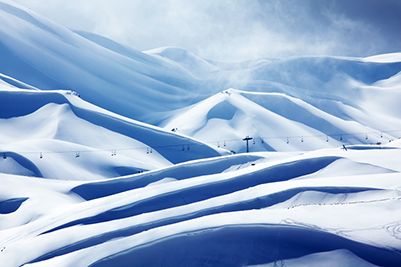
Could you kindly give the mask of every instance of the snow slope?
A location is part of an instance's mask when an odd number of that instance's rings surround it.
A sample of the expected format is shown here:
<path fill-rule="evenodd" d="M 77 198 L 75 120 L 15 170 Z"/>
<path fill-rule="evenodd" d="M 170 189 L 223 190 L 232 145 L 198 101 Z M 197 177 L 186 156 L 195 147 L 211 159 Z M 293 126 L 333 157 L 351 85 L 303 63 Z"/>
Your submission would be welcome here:
<path fill-rule="evenodd" d="M 230 86 L 237 89 L 225 89 L 196 104 L 175 111 L 161 124 L 168 128 L 178 128 L 181 132 L 215 144 L 232 141 L 231 150 L 243 151 L 245 147 L 240 140 L 249 134 L 260 142 L 254 146 L 254 150 L 276 150 L 311 149 L 337 146 L 342 143 L 356 143 L 365 142 L 369 143 L 384 142 L 401 136 L 400 110 L 398 101 L 401 97 L 401 64 L 398 53 L 394 53 L 367 58 L 331 57 L 296 57 L 280 59 L 265 59 L 236 63 L 206 62 L 220 69 L 216 71 L 211 67 L 209 75 L 203 75 L 204 79 L 215 79 L 216 88 Z M 205 62 L 182 49 L 164 48 L 147 52 L 158 57 L 162 56 L 184 66 L 190 62 L 193 69 L 204 69 Z M 285 145 L 288 136 L 292 145 Z M 261 145 L 261 139 L 268 140 Z M 225 84 L 218 83 L 224 79 Z M 303 138 L 305 142 L 298 142 Z M 218 126 L 221 130 L 215 131 Z"/>
<path fill-rule="evenodd" d="M 320 260 L 328 265 L 357 266 L 396 266 L 401 260 L 400 224 L 401 178 L 399 160 L 401 153 L 401 146 L 382 148 L 361 146 L 357 148 L 319 150 L 303 154 L 267 153 L 228 156 L 184 163 L 168 168 L 111 180 L 90 182 L 41 180 L 15 175 L 0 175 L 1 182 L 9 184 L 7 188 L 1 188 L 0 193 L 3 203 L 8 201 L 11 208 L 1 210 L 0 257 L 5 266 L 126 266 L 127 262 L 132 266 L 242 266 L 262 264 L 290 264 L 300 266 Z M 29 181 L 32 185 L 28 191 L 20 188 Z"/>
<path fill-rule="evenodd" d="M 401 53 L 389 53 L 387 54 L 377 55 L 364 58 L 364 60 L 368 61 L 368 62 L 387 63 L 397 62 L 401 62 Z"/>
<path fill-rule="evenodd" d="M 179 132 L 236 152 L 245 152 L 245 143 L 241 140 L 248 135 L 255 139 L 251 144 L 251 151 L 275 150 L 279 151 L 306 150 L 338 146 L 342 144 L 377 143 L 384 143 L 401 137 L 401 110 L 398 101 L 401 97 L 401 64 L 399 53 L 394 53 L 365 58 L 335 57 L 326 56 L 314 57 L 296 57 L 280 59 L 264 59 L 238 63 L 206 62 L 219 68 L 203 75 L 204 79 L 214 79 L 217 87 L 231 86 L 237 89 L 226 89 L 216 93 L 211 93 L 210 97 L 195 104 L 176 110 L 161 124 L 167 129 L 177 128 Z M 177 48 L 165 48 L 147 52 L 158 57 L 162 56 L 184 66 L 190 62 L 193 69 L 205 69 L 205 62 L 190 54 Z M 225 84 L 217 83 L 225 80 Z"/>
<path fill-rule="evenodd" d="M 343 133 L 348 135 L 350 130 L 365 128 L 362 132 L 376 132 L 401 129 L 399 117 L 401 113 L 398 103 L 401 91 L 399 79 L 401 70 L 399 53 L 388 54 L 365 58 L 304 56 L 279 59 L 263 59 L 244 62 L 216 62 L 204 59 L 182 48 L 167 47 L 141 52 L 95 34 L 84 32 L 74 32 L 12 2 L 1 0 L 0 5 L 0 23 L 5 26 L 0 28 L 0 73 L 42 89 L 72 89 L 78 92 L 83 99 L 114 112 L 133 118 L 159 125 L 170 125 L 171 120 L 189 130 L 183 132 L 206 140 L 212 133 L 209 126 L 202 130 L 196 127 L 203 124 L 214 125 L 215 119 L 206 123 L 205 118 L 189 122 L 198 125 L 191 127 L 186 120 L 179 119 L 183 110 L 231 87 L 244 91 L 264 93 L 280 93 L 283 97 L 274 97 L 275 104 L 269 104 L 271 96 L 254 94 L 252 100 L 237 105 L 238 110 L 251 108 L 254 112 L 243 113 L 243 119 L 252 120 L 252 116 L 263 117 L 255 110 L 265 109 L 280 116 L 282 120 L 296 121 L 295 126 L 279 124 L 283 131 L 274 135 L 299 137 L 308 133 L 325 135 L 336 134 L 345 127 Z M 256 138 L 270 135 L 268 120 L 259 120 L 257 130 L 246 131 L 247 122 L 241 127 L 224 127 L 234 133 L 216 136 L 211 140 L 223 140 L 251 135 Z M 269 150 L 289 148 L 273 143 L 264 146 Z M 317 147 L 304 143 L 293 148 L 299 149 L 313 149 Z M 268 99 L 263 103 L 257 102 L 255 98 Z M 358 125 L 350 127 L 350 121 L 356 121 Z M 237 144 L 231 149 L 242 151 Z M 321 142 L 316 142 L 319 147 L 327 147 Z M 311 110 L 319 115 L 308 116 Z M 298 100 L 302 105 L 290 103 Z M 300 111 L 306 117 L 295 114 Z M 320 118 L 313 122 L 313 116 Z M 362 138 L 353 136 L 356 141 Z M 389 133 L 389 138 L 396 137 Z M 213 109 L 207 105 L 206 110 Z M 277 106 L 271 111 L 272 105 Z M 323 126 L 318 125 L 323 120 Z"/>
<path fill-rule="evenodd" d="M 400 52 L 366 58 L 301 56 L 281 59 L 264 59 L 241 62 L 217 62 L 204 59 L 182 48 L 167 47 L 141 52 L 92 33 L 71 31 L 9 0 L 0 0 L 0 169 L 0 265 L 5 267 L 26 266 L 337 266 L 400 266 L 401 260 L 401 123 L 401 69 Z M 244 136 L 251 136 L 250 149 L 253 153 L 229 154 L 229 150 L 244 152 Z M 135 119 L 162 125 L 165 129 L 140 122 Z"/>
<path fill-rule="evenodd" d="M 313 98 L 322 94 L 326 96 L 344 97 L 344 92 L 348 90 L 349 79 L 368 84 L 390 77 L 401 71 L 401 63 L 395 58 L 398 54 L 388 55 L 394 57 L 392 61 L 386 60 L 328 57 L 300 57 L 277 60 L 260 60 L 238 63 L 219 63 L 206 60 L 183 49 L 169 47 L 152 50 L 145 53 L 126 47 L 106 38 L 89 33 L 77 33 L 56 24 L 12 2 L 1 0 L 0 5 L 0 21 L 4 27 L 0 28 L 0 72 L 36 87 L 44 89 L 72 89 L 79 92 L 83 98 L 104 108 L 132 118 L 158 122 L 162 112 L 184 107 L 231 86 L 240 89 L 263 91 L 276 89 L 277 87 L 292 86 L 294 90 L 285 92 L 291 96 L 307 95 Z"/>
<path fill-rule="evenodd" d="M 179 132 L 230 150 L 243 152 L 246 146 L 242 140 L 245 136 L 252 136 L 254 139 L 250 146 L 252 151 L 272 150 L 277 151 L 310 150 L 328 147 L 336 147 L 342 144 L 367 143 L 385 143 L 401 136 L 401 131 L 391 131 L 395 129 L 401 129 L 398 104 L 387 106 L 386 112 L 379 111 L 380 106 L 373 107 L 372 103 L 361 103 L 372 108 L 368 114 L 361 113 L 362 107 L 352 107 L 336 100 L 325 100 L 333 109 L 344 114 L 343 118 L 335 116 L 312 105 L 302 100 L 283 93 L 271 92 L 252 92 L 229 89 L 215 95 L 197 104 L 182 110 L 177 115 L 166 122 L 165 129 L 177 128 Z M 394 91 L 392 95 L 401 97 L 401 90 Z M 388 103 L 391 101 L 382 101 Z"/>
<path fill-rule="evenodd" d="M 0 85 L 2 88 L 2 90 L 11 89 L 21 88 L 32 89 L 36 89 L 36 88 L 32 86 L 22 82 L 9 76 L 0 73 Z"/>
<path fill-rule="evenodd" d="M 143 119 L 150 119 L 143 117 L 151 111 L 160 112 L 180 107 L 180 101 L 193 101 L 193 94 L 199 89 L 198 82 L 189 74 L 177 66 L 132 49 L 127 52 L 101 44 L 92 41 L 62 26 L 58 25 L 27 9 L 22 7 L 11 1 L 1 0 L 0 5 L 0 64 L 0 73 L 7 75 L 42 89 L 72 89 L 79 92 L 84 99 L 107 109 L 132 118 Z M 165 105 L 154 105 L 161 102 Z"/>
<path fill-rule="evenodd" d="M 118 176 L 135 173 L 139 171 L 154 169 L 189 160 L 220 155 L 217 151 L 198 141 L 114 114 L 86 102 L 70 91 L 46 91 L 15 89 L 11 87 L 1 87 L 0 94 L 0 130 L 1 134 L 0 147 L 1 154 L 0 163 L 0 173 L 17 174 L 60 179 L 91 179 Z"/>
<path fill-rule="evenodd" d="M 158 58 L 166 59 L 170 62 L 174 62 L 178 64 L 183 68 L 188 71 L 193 75 L 200 78 L 204 77 L 216 72 L 220 71 L 220 68 L 212 63 L 202 58 L 197 55 L 186 50 L 182 48 L 176 47 L 162 47 L 154 49 L 145 51 L 143 53 L 154 56 Z"/>

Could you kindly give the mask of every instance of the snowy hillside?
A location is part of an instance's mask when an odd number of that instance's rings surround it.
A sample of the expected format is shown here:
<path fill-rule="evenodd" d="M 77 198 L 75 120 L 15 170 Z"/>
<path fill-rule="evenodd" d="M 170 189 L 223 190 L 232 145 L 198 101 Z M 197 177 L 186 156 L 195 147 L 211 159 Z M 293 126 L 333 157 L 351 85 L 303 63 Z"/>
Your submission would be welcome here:
<path fill-rule="evenodd" d="M 220 62 L 203 58 L 181 47 L 162 47 L 141 52 L 94 33 L 71 30 L 9 0 L 0 0 L 0 267 L 195 266 L 401 266 L 401 52 L 367 57 L 303 56 L 280 58 L 269 58 L 239 62 Z"/>
<path fill-rule="evenodd" d="M 161 47 L 163 48 L 158 48 L 146 51 L 144 53 L 155 56 L 159 58 L 167 59 L 168 61 L 173 62 L 180 65 L 180 66 L 188 71 L 193 75 L 200 78 L 204 77 L 208 77 L 210 74 L 215 73 L 220 71 L 220 68 L 212 63 L 182 48 L 174 47 Z"/>
<path fill-rule="evenodd" d="M 399 142 L 397 147 L 360 147 L 350 148 L 346 151 L 339 149 L 317 151 L 305 154 L 270 153 L 239 155 L 189 162 L 164 169 L 122 178 L 95 182 L 66 182 L 34 179 L 26 176 L 0 175 L 2 184 L 7 184 L 7 188 L 1 187 L 0 192 L 2 200 L 0 241 L 2 266 L 125 266 L 129 262 L 130 266 L 246 266 L 258 264 L 300 266 L 317 266 L 323 262 L 327 266 L 396 266 L 401 261 L 400 222 L 401 178 L 399 161 L 401 149 Z M 29 190 L 21 190 L 28 181 L 30 185 Z"/>
<path fill-rule="evenodd" d="M 335 57 L 297 57 L 281 59 L 265 59 L 234 63 L 216 62 L 204 59 L 182 48 L 168 47 L 141 52 L 92 33 L 71 31 L 9 1 L 2 1 L 0 5 L 0 22 L 5 26 L 0 28 L 0 73 L 42 89 L 71 89 L 78 92 L 82 98 L 103 108 L 131 118 L 173 128 L 183 129 L 182 133 L 208 141 L 214 145 L 225 140 L 235 139 L 235 143 L 229 148 L 237 152 L 245 150 L 238 140 L 248 135 L 260 140 L 269 137 L 281 137 L 280 141 L 269 141 L 254 150 L 268 150 L 309 149 L 338 146 L 344 138 L 351 143 L 358 143 L 373 132 L 372 139 L 377 143 L 377 136 L 384 135 L 386 140 L 400 136 L 393 131 L 401 129 L 398 101 L 401 97 L 399 81 L 401 66 L 399 53 L 363 58 Z M 269 94 L 241 93 L 245 98 L 233 105 L 237 110 L 247 110 L 240 114 L 231 109 L 222 117 L 206 117 L 206 111 L 219 109 L 224 112 L 223 103 L 213 109 L 213 100 L 217 103 L 228 101 L 215 96 L 210 100 L 204 100 L 231 87 L 243 91 Z M 283 145 L 283 140 L 293 136 L 300 140 L 304 136 L 318 136 L 315 143 L 305 142 L 289 146 Z M 188 107 L 197 104 L 196 110 L 204 109 L 203 114 L 194 116 Z M 224 128 L 217 134 L 213 133 L 214 124 Z M 231 113 L 237 113 L 233 122 L 228 118 Z M 278 127 L 272 130 L 272 119 Z M 240 98 L 237 93 L 229 99 Z M 323 144 L 327 138 L 330 144 Z M 381 105 L 384 100 L 388 105 Z M 183 109 L 189 114 L 182 114 Z"/>
<path fill-rule="evenodd" d="M 325 104 L 325 110 L 320 109 L 305 101 L 288 95 L 284 93 L 270 92 L 256 92 L 242 91 L 231 89 L 223 91 L 197 104 L 179 111 L 176 116 L 166 122 L 165 129 L 178 128 L 177 132 L 185 134 L 226 149 L 243 152 L 245 147 L 242 137 L 252 136 L 251 151 L 262 151 L 266 150 L 283 151 L 311 150 L 320 148 L 341 146 L 343 144 L 354 144 L 365 143 L 372 144 L 389 142 L 401 136 L 401 122 L 397 101 L 392 103 L 391 99 L 401 99 L 401 88 L 396 88 L 390 92 L 379 92 L 382 88 L 366 87 L 362 93 L 366 93 L 366 97 L 361 97 L 361 102 L 355 100 L 352 106 L 336 99 L 320 99 Z M 375 104 L 378 98 L 384 97 L 387 93 L 389 106 L 383 107 Z M 387 108 L 384 113 L 382 108 Z M 319 101 L 316 97 L 315 102 Z"/>
<path fill-rule="evenodd" d="M 1 90 L 13 90 L 19 88 L 31 89 L 35 90 L 36 88 L 32 86 L 22 82 L 9 76 L 0 73 L 0 82 Z"/>
<path fill-rule="evenodd" d="M 189 160 L 220 155 L 217 151 L 203 143 L 170 132 L 111 113 L 86 102 L 70 91 L 54 91 L 50 92 L 33 90 L 14 89 L 0 86 L 0 130 L 1 134 L 0 147 L 1 154 L 0 167 L 0 173 L 8 173 L 51 178 L 74 179 L 91 179 L 117 176 L 135 173 L 139 171 L 154 169 Z"/>
<path fill-rule="evenodd" d="M 0 30 L 0 73 L 4 74 L 41 89 L 71 89 L 77 91 L 83 99 L 119 114 L 144 121 L 159 123 L 173 110 L 184 108 L 230 87 L 243 90 L 265 92 L 282 92 L 290 96 L 299 98 L 327 112 L 324 99 L 331 99 L 341 101 L 350 106 L 354 104 L 347 96 L 359 96 L 361 86 L 371 86 L 379 80 L 387 79 L 401 71 L 401 65 L 398 54 L 382 55 L 387 60 L 371 58 L 364 59 L 331 57 L 299 57 L 284 59 L 266 59 L 237 63 L 225 63 L 206 60 L 184 49 L 170 47 L 151 50 L 144 53 L 124 46 L 104 37 L 89 33 L 72 31 L 54 23 L 10 1 L 1 0 L 0 5 L 0 22 L 3 26 Z M 341 113 L 333 115 L 340 117 Z M 332 110 L 336 107 L 328 107 Z"/>
<path fill-rule="evenodd" d="M 220 68 L 219 72 L 209 73 L 209 77 L 214 76 L 216 80 L 226 79 L 226 85 L 233 85 L 237 89 L 225 89 L 198 103 L 178 110 L 162 123 L 166 129 L 178 128 L 178 132 L 198 138 L 206 142 L 242 153 L 245 149 L 243 138 L 249 136 L 254 138 L 251 147 L 253 151 L 271 150 L 275 151 L 308 150 L 327 147 L 334 147 L 345 144 L 369 143 L 367 144 L 384 143 L 401 137 L 401 130 L 400 110 L 398 101 L 401 97 L 401 62 L 398 53 L 367 58 L 313 57 L 299 57 L 284 59 L 259 60 L 233 64 L 216 63 Z M 192 56 L 177 49 L 166 48 L 153 53 L 185 64 L 189 61 L 200 68 L 206 63 Z M 171 56 L 174 51 L 177 56 Z"/>
<path fill-rule="evenodd" d="M 198 82 L 190 75 L 174 64 L 170 64 L 132 49 L 128 52 L 116 49 L 111 49 L 91 41 L 68 29 L 52 22 L 10 1 L 1 0 L 0 5 L 0 63 L 0 72 L 36 87 L 44 89 L 72 89 L 79 92 L 84 99 L 107 109 L 126 116 L 144 119 L 150 119 L 143 117 L 151 111 L 165 111 L 180 107 L 178 101 L 191 101 L 193 94 L 198 88 Z M 166 105 L 154 105 L 162 100 Z"/>

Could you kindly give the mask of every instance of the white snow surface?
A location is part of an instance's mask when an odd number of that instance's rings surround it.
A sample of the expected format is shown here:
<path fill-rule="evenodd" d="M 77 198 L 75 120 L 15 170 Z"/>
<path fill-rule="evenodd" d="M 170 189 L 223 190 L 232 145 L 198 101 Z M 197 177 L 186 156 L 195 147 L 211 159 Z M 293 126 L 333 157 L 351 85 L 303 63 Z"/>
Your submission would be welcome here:
<path fill-rule="evenodd" d="M 391 122 L 395 127 L 399 127 L 399 109 L 393 110 L 400 93 L 399 81 L 395 87 L 385 89 L 379 83 L 390 79 L 401 71 L 401 64 L 398 53 L 388 54 L 367 58 L 302 56 L 280 59 L 263 59 L 244 62 L 216 62 L 202 58 L 182 48 L 174 47 L 164 47 L 143 52 L 124 46 L 104 37 L 91 33 L 72 31 L 10 1 L 0 0 L 0 35 L 1 73 L 37 88 L 50 90 L 61 89 L 71 89 L 78 92 L 82 98 L 103 108 L 125 116 L 159 125 L 163 125 L 180 114 L 182 110 L 228 88 L 267 93 L 281 93 L 286 97 L 292 97 L 301 100 L 312 107 L 343 120 L 355 120 L 368 129 L 390 130 L 386 127 Z M 310 127 L 310 115 L 303 119 L 299 116 L 300 123 Z M 274 113 L 279 112 L 256 101 L 254 109 L 260 105 Z M 325 134 L 333 134 L 326 129 L 314 129 Z M 278 114 L 283 117 L 294 120 L 287 112 L 283 114 Z M 302 134 L 297 132 L 291 132 L 284 134 L 291 136 Z M 379 114 L 392 111 L 382 118 Z M 383 101 L 388 101 L 388 105 L 379 105 Z M 288 106 L 287 111 L 297 112 L 297 107 L 293 111 Z"/>
<path fill-rule="evenodd" d="M 386 53 L 388 54 L 376 55 L 364 58 L 364 60 L 372 62 L 382 63 L 401 62 L 401 53 Z"/>
<path fill-rule="evenodd" d="M 3 200 L 24 200 L 16 210 L 1 215 L 0 247 L 3 266 L 124 266 L 124 262 L 134 266 L 152 266 L 162 264 L 168 266 L 199 266 L 207 262 L 212 266 L 272 264 L 288 263 L 292 266 L 303 266 L 309 262 L 314 265 L 319 258 L 329 265 L 337 266 L 343 262 L 345 267 L 357 263 L 363 266 L 393 266 L 400 261 L 401 193 L 401 168 L 399 162 L 401 147 L 380 148 L 365 146 L 346 150 L 328 149 L 298 154 L 253 153 L 193 161 L 151 172 L 95 182 L 45 180 L 23 176 L 0 174 L 0 180 L 7 188 L 1 187 L 0 195 Z"/>
<path fill-rule="evenodd" d="M 43 91 L 23 89 L 9 89 L 0 91 L 0 130 L 1 134 L 0 145 L 0 173 L 20 174 L 57 179 L 95 179 L 120 176 L 163 167 L 189 160 L 220 155 L 220 153 L 207 145 L 196 140 L 118 115 L 95 106 L 79 98 L 73 91 Z"/>
<path fill-rule="evenodd" d="M 372 99 L 365 103 L 359 103 L 357 99 L 353 105 L 359 104 L 359 108 L 349 106 L 341 102 L 329 100 L 331 108 L 327 110 L 321 110 L 301 99 L 293 97 L 283 93 L 271 92 L 253 92 L 229 89 L 215 95 L 199 103 L 184 109 L 166 122 L 164 127 L 168 129 L 177 128 L 179 132 L 230 150 L 239 151 L 244 151 L 245 147 L 242 138 L 249 135 L 254 138 L 250 146 L 252 151 L 263 151 L 267 150 L 280 151 L 289 151 L 310 150 L 328 147 L 336 147 L 342 144 L 367 143 L 369 144 L 386 143 L 401 136 L 401 124 L 398 105 L 395 101 L 393 106 L 383 107 L 374 103 L 374 95 L 380 93 L 370 87 L 366 89 L 367 98 Z M 401 100 L 401 89 L 393 90 L 393 97 Z M 341 112 L 344 116 L 336 116 L 333 112 Z M 360 112 L 366 109 L 370 112 Z M 392 103 L 386 99 L 385 103 Z"/>
<path fill-rule="evenodd" d="M 92 33 L 71 31 L 9 0 L 0 0 L 0 265 L 5 267 L 24 266 L 248 266 L 401 266 L 401 79 L 400 52 L 363 58 L 322 56 L 302 56 L 279 59 L 262 59 L 243 62 L 217 62 L 205 59 L 182 48 L 166 47 L 141 52 Z M 245 153 L 245 136 L 253 137 L 249 144 L 250 153 Z"/>

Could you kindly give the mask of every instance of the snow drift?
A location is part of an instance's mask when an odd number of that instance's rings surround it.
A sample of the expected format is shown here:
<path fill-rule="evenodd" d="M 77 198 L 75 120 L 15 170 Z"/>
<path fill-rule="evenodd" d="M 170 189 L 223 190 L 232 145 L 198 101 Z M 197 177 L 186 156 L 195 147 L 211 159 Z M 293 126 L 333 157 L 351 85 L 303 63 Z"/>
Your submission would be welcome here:
<path fill-rule="evenodd" d="M 3 201 L 10 203 L 7 211 L 2 210 L 0 241 L 2 262 L 10 266 L 123 266 L 128 262 L 134 266 L 152 265 L 181 266 L 187 265 L 226 266 L 236 266 L 290 262 L 309 262 L 319 255 L 329 264 L 352 262 L 368 266 L 396 266 L 401 261 L 399 235 L 400 167 L 396 159 L 400 156 L 401 147 L 391 147 L 383 149 L 365 147 L 368 150 L 352 149 L 346 151 L 335 149 L 316 151 L 299 155 L 266 153 L 229 156 L 189 162 L 161 170 L 105 181 L 88 182 L 70 181 L 32 180 L 30 190 L 21 190 L 21 185 L 33 178 L 10 175 L 0 175 L 0 179 L 10 186 L 0 191 Z"/>
<path fill-rule="evenodd" d="M 118 176 L 135 173 L 139 171 L 154 169 L 189 160 L 220 155 L 217 151 L 205 144 L 192 139 L 117 115 L 85 102 L 71 91 L 45 91 L 14 89 L 0 91 L 0 129 L 2 136 L 0 143 L 1 151 L 0 172 L 52 178 L 75 179 L 89 179 Z"/>

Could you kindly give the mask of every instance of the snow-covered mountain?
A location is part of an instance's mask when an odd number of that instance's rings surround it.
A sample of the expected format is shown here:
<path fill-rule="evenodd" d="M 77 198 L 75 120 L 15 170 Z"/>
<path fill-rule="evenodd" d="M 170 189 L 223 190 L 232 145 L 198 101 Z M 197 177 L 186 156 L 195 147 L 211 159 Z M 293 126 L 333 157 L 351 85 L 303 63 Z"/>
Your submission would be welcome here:
<path fill-rule="evenodd" d="M 176 47 L 163 47 L 145 51 L 144 53 L 160 58 L 164 59 L 179 65 L 186 70 L 196 77 L 201 78 L 206 78 L 221 71 L 221 68 L 211 62 L 204 59 L 195 54 L 188 51 L 182 48 Z"/>
<path fill-rule="evenodd" d="M 158 168 L 185 161 L 219 155 L 219 152 L 205 144 L 153 126 L 126 118 L 95 106 L 83 100 L 72 91 L 47 91 L 20 89 L 0 85 L 0 149 L 1 153 L 0 172 L 4 173 L 19 174 L 41 177 L 65 179 L 92 179 L 117 176 Z"/>
<path fill-rule="evenodd" d="M 0 73 L 41 89 L 69 89 L 79 92 L 82 98 L 103 108 L 131 118 L 158 124 L 164 124 L 183 109 L 231 87 L 235 89 L 270 93 L 275 92 L 299 99 L 325 112 L 345 120 L 355 119 L 344 111 L 343 105 L 368 118 L 357 122 L 367 121 L 372 115 L 389 111 L 393 113 L 399 93 L 398 86 L 384 89 L 381 83 L 386 80 L 390 80 L 401 71 L 400 55 L 396 53 L 367 58 L 315 57 L 297 57 L 282 59 L 265 59 L 234 63 L 216 62 L 204 59 L 182 48 L 166 47 L 143 52 L 122 45 L 104 37 L 89 33 L 72 31 L 9 1 L 0 1 L 0 22 L 3 26 L 0 30 Z M 374 115 L 374 122 L 369 122 L 365 127 L 386 129 L 389 121 L 379 122 Z M 382 98 L 391 101 L 389 106 L 374 105 L 381 102 Z M 282 135 L 302 135 L 290 132 Z M 309 126 L 307 120 L 301 122 Z M 366 102 L 372 106 L 362 105 Z"/>
<path fill-rule="evenodd" d="M 226 75 L 227 85 L 233 85 L 237 89 L 225 89 L 198 103 L 178 110 L 162 123 L 167 129 L 177 128 L 180 132 L 235 151 L 244 151 L 245 147 L 241 139 L 248 135 L 254 138 L 253 150 L 303 150 L 357 143 L 383 143 L 401 136 L 400 110 L 398 101 L 401 97 L 400 73 L 401 69 L 400 52 L 368 58 L 300 57 L 281 59 L 259 60 L 235 64 L 226 64 L 216 63 L 222 70 L 215 75 Z M 168 50 L 168 58 L 186 62 L 187 60 L 171 56 L 172 50 Z M 202 67 L 205 62 L 198 62 Z M 165 53 L 158 52 L 158 56 Z"/>
<path fill-rule="evenodd" d="M 341 146 L 341 144 L 374 143 L 386 143 L 401 136 L 401 122 L 399 114 L 398 103 L 390 99 L 401 99 L 401 88 L 401 87 L 385 92 L 386 88 L 367 86 L 360 90 L 360 100 L 354 100 L 352 106 L 341 101 L 337 98 L 314 98 L 315 103 L 320 100 L 325 106 L 324 111 L 301 99 L 282 92 L 253 92 L 228 89 L 196 104 L 183 109 L 165 123 L 165 129 L 177 129 L 177 131 L 204 141 L 230 150 L 243 152 L 245 148 L 242 138 L 252 135 L 251 150 L 256 151 L 270 150 L 275 151 L 288 151 L 311 150 L 320 148 Z M 389 105 L 383 107 L 375 103 L 380 98 L 384 98 L 387 93 L 389 99 L 384 101 Z"/>
<path fill-rule="evenodd" d="M 98 40 L 99 44 L 88 39 L 62 26 L 58 25 L 27 9 L 8 1 L 0 1 L 0 61 L 0 72 L 14 78 L 42 89 L 71 89 L 79 92 L 84 99 L 107 109 L 129 117 L 145 119 L 150 110 L 162 112 L 180 107 L 180 101 L 191 101 L 195 92 L 200 88 L 198 82 L 191 75 L 174 64 L 147 55 L 133 49 L 118 49 Z M 165 105 L 154 105 L 161 102 Z"/>
<path fill-rule="evenodd" d="M 277 59 L 264 59 L 241 62 L 219 62 L 206 59 L 182 48 L 164 47 L 141 52 L 94 33 L 73 31 L 55 23 L 9 0 L 0 0 L 0 265 L 5 267 L 28 266 L 352 266 L 400 266 L 401 256 L 401 141 L 401 52 L 362 58 L 319 56 L 306 56 Z M 249 143 L 250 153 L 244 153 L 246 135 L 253 138 Z"/>

